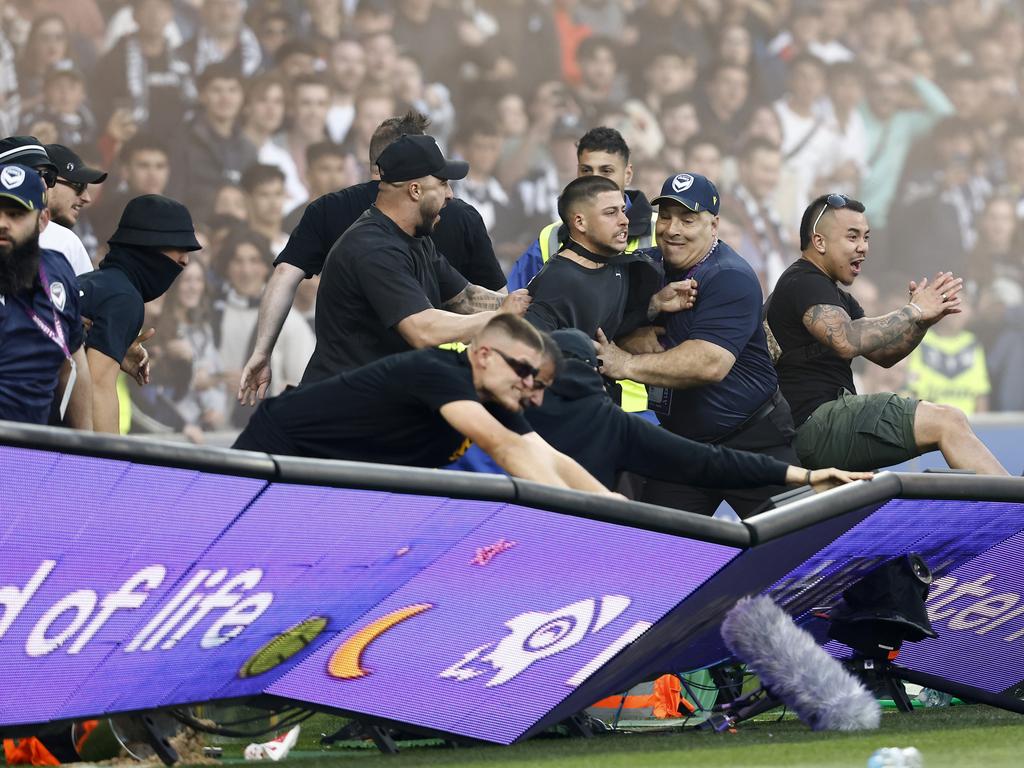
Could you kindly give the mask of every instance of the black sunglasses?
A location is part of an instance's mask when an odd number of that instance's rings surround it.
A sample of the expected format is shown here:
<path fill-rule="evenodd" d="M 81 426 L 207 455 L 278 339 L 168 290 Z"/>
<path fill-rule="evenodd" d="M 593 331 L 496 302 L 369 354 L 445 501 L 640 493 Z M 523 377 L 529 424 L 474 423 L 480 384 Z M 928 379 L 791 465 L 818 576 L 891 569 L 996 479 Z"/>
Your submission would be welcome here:
<path fill-rule="evenodd" d="M 88 182 L 74 182 L 58 178 L 55 183 L 69 187 L 74 191 L 76 195 L 80 196 L 84 194 L 88 186 Z"/>
<path fill-rule="evenodd" d="M 71 187 L 71 188 L 75 190 L 75 194 L 80 197 L 85 195 L 85 190 L 89 188 L 89 182 L 85 181 L 69 181 L 68 179 L 58 178 L 56 183 Z"/>
<path fill-rule="evenodd" d="M 826 205 L 823 205 L 812 227 L 812 234 L 817 234 L 816 227 L 823 214 L 829 207 L 837 209 L 843 208 L 849 203 L 849 199 L 844 195 L 836 193 L 830 193 L 825 200 Z"/>
<path fill-rule="evenodd" d="M 491 347 L 492 350 L 499 355 L 520 379 L 534 378 L 534 388 L 536 389 L 537 380 L 540 370 L 527 362 L 509 356 L 497 348 Z"/>
<path fill-rule="evenodd" d="M 48 167 L 41 167 L 36 169 L 47 188 L 53 188 L 57 181 L 57 172 L 54 168 Z"/>

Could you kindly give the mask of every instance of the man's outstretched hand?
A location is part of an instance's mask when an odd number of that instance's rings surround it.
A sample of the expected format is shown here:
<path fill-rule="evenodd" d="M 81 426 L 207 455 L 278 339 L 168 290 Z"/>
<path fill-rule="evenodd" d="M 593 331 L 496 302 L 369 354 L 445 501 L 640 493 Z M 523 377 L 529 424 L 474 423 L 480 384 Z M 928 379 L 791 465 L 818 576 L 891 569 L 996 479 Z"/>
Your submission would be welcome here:
<path fill-rule="evenodd" d="M 254 352 L 242 370 L 237 398 L 242 405 L 255 406 L 257 400 L 265 398 L 271 382 L 272 377 L 270 357 L 262 353 Z"/>

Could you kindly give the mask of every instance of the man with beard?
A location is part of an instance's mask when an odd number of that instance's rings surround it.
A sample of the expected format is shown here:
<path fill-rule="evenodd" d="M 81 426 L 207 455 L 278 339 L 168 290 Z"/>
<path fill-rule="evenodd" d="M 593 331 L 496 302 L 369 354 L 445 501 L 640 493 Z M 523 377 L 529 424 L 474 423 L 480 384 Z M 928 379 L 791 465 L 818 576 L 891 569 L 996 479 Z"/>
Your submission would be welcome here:
<path fill-rule="evenodd" d="M 55 187 L 58 177 L 58 169 L 55 161 L 50 158 L 46 150 L 34 136 L 11 136 L 0 140 L 0 162 L 22 164 L 33 168 L 43 179 L 48 189 L 52 191 Z M 71 265 L 77 276 L 93 270 L 93 265 L 81 240 L 70 228 L 51 219 L 50 225 L 44 228 L 40 241 L 40 247 L 61 253 Z M 49 191 L 47 197 L 49 203 Z"/>
<path fill-rule="evenodd" d="M 110 250 L 97 270 L 81 277 L 82 297 L 82 314 L 91 324 L 86 341 L 87 354 L 93 387 L 93 422 L 96 432 L 119 433 L 119 405 L 116 387 L 118 371 L 142 328 L 146 303 L 164 294 L 189 260 L 188 252 L 200 250 L 189 211 L 181 203 L 159 195 L 145 195 L 129 201 L 122 215 L 117 229 L 109 241 Z"/>
<path fill-rule="evenodd" d="M 44 182 L 33 168 L 18 164 L 0 165 L 0 419 L 47 425 L 55 393 L 61 396 L 61 413 L 74 428 L 91 429 L 88 364 L 83 349 L 78 283 L 71 267 L 61 254 L 39 247 L 39 233 L 49 223 Z"/>
<path fill-rule="evenodd" d="M 886 314 L 868 318 L 857 301 L 837 285 L 850 286 L 857 279 L 868 254 L 869 228 L 864 204 L 845 195 L 829 194 L 816 198 L 803 213 L 800 226 L 801 256 L 781 275 L 768 305 L 766 321 L 782 352 L 776 363 L 783 392 L 792 407 L 797 430 L 794 445 L 804 467 L 822 467 L 834 462 L 856 469 L 874 469 L 899 463 L 938 448 L 952 469 L 970 469 L 978 474 L 1007 475 L 1005 469 L 973 432 L 964 413 L 956 408 L 889 393 L 856 395 L 850 361 L 859 355 L 880 366 L 891 367 L 912 352 L 920 343 L 928 329 L 948 315 L 960 313 L 962 280 L 942 271 L 932 281 L 910 282 L 907 304 Z"/>
<path fill-rule="evenodd" d="M 765 454 L 791 465 L 799 464 L 791 445 L 794 430 L 789 408 L 780 393 L 761 321 L 762 295 L 758 278 L 748 263 L 718 236 L 720 196 L 714 184 L 701 174 L 681 173 L 668 178 L 654 202 L 659 208 L 655 234 L 665 262 L 666 279 L 695 280 L 700 292 L 693 309 L 667 316 L 664 333 L 659 339 L 649 330 L 650 352 L 632 355 L 602 337 L 599 354 L 604 375 L 630 378 L 650 386 L 651 406 L 664 426 L 677 435 L 699 441 Z M 769 497 L 785 490 L 781 484 L 750 488 L 708 489 L 650 478 L 643 493 L 643 501 L 711 515 L 725 499 L 742 518 L 751 514 Z"/>
<path fill-rule="evenodd" d="M 433 138 L 427 135 L 405 135 L 384 148 L 377 161 L 381 179 L 375 203 L 360 216 L 330 250 L 324 267 L 317 296 L 315 326 L 318 343 L 303 378 L 304 385 L 379 359 L 390 354 L 457 341 L 468 342 L 498 312 L 524 313 L 529 301 L 523 290 L 508 296 L 470 283 L 438 253 L 429 236 L 438 222 L 441 209 L 454 196 L 448 180 L 465 178 L 468 168 L 466 162 L 446 160 Z"/>
<path fill-rule="evenodd" d="M 323 273 L 326 257 L 338 240 L 361 215 L 370 208 L 376 199 L 380 185 L 378 158 L 385 148 L 403 135 L 424 134 L 430 120 L 413 110 L 403 115 L 384 120 L 372 134 L 368 158 L 371 169 L 371 180 L 326 194 L 310 203 L 292 233 L 285 248 L 274 262 L 274 270 L 261 299 L 256 337 L 251 355 L 242 372 L 238 395 L 240 401 L 252 405 L 264 397 L 271 385 L 271 355 L 301 281 Z M 494 290 L 504 290 L 505 279 L 480 214 L 462 200 L 453 198 L 443 207 L 440 220 L 429 236 L 439 254 L 470 282 Z"/>

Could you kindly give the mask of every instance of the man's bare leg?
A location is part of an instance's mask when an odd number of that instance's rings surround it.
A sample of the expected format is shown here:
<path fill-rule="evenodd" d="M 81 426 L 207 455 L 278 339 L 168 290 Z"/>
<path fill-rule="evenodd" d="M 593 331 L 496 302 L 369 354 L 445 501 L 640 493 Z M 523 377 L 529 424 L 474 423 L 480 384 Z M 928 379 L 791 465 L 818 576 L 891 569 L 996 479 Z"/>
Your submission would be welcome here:
<path fill-rule="evenodd" d="M 942 453 L 950 468 L 971 470 L 980 475 L 1010 475 L 972 430 L 965 414 L 957 408 L 920 400 L 915 413 L 914 435 L 918 448 L 923 452 L 938 449 Z"/>

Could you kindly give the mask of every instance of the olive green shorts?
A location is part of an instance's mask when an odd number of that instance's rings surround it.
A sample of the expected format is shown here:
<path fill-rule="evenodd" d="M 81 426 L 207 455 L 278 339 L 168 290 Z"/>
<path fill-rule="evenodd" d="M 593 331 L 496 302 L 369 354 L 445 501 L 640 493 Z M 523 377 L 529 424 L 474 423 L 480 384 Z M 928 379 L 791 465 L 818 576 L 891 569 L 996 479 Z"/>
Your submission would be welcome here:
<path fill-rule="evenodd" d="M 920 455 L 914 436 L 915 413 L 919 400 L 890 393 L 854 395 L 844 389 L 836 399 L 818 407 L 797 431 L 793 445 L 803 467 L 814 469 L 833 467 L 854 471 L 874 470 L 903 462 Z"/>

